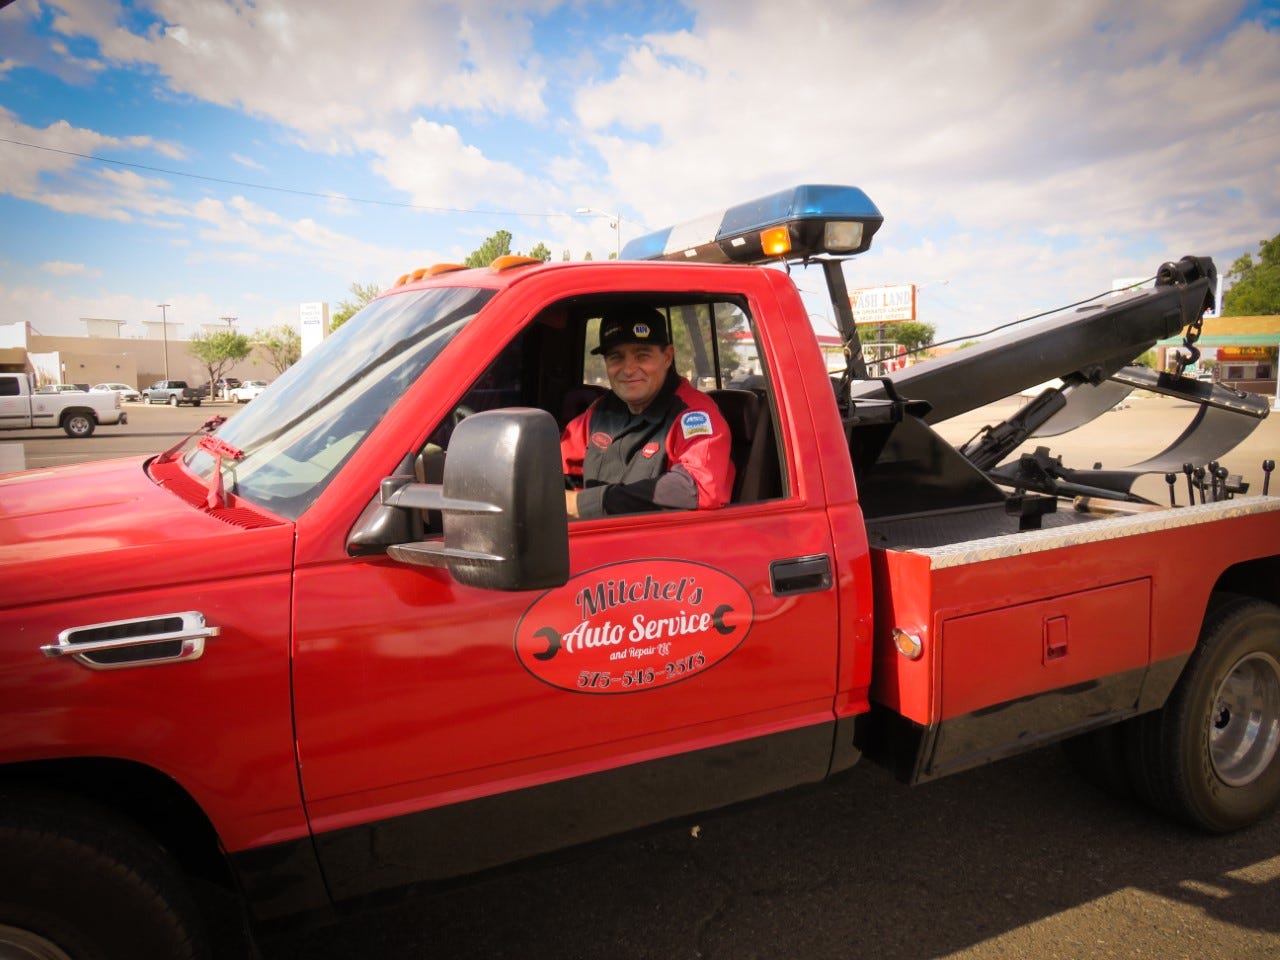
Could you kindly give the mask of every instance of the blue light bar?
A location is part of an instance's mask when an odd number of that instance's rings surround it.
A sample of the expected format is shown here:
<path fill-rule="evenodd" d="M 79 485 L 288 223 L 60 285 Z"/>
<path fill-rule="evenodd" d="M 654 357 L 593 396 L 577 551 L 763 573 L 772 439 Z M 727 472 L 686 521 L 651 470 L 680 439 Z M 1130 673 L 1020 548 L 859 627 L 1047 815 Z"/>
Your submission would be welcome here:
<path fill-rule="evenodd" d="M 625 245 L 620 259 L 641 260 L 667 260 L 724 263 L 760 263 L 779 259 L 804 260 L 817 256 L 848 256 L 865 251 L 884 218 L 866 194 L 856 187 L 832 185 L 802 185 L 637 238 Z M 762 246 L 760 232 L 775 227 L 786 227 L 790 250 L 782 254 L 766 252 Z"/>

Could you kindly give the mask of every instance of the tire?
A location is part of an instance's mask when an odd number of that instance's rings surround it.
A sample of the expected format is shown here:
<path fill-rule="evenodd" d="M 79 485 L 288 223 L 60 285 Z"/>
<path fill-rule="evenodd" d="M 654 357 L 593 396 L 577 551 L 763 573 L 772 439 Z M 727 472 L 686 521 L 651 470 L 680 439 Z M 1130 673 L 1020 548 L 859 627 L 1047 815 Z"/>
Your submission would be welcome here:
<path fill-rule="evenodd" d="M 193 406 L 197 408 L 200 407 L 201 403 L 202 402 L 200 398 L 195 398 L 192 402 Z"/>
<path fill-rule="evenodd" d="M 175 407 L 179 406 L 180 402 L 179 397 L 175 394 L 171 394 L 168 401 L 171 406 Z"/>
<path fill-rule="evenodd" d="M 150 394 L 146 394 L 143 398 L 143 403 L 146 405 L 152 405 L 152 399 Z"/>
<path fill-rule="evenodd" d="M 74 438 L 85 438 L 93 435 L 96 423 L 92 415 L 81 412 L 75 412 L 66 415 L 63 420 L 62 426 L 67 436 Z"/>
<path fill-rule="evenodd" d="M 1131 747 L 1135 785 L 1140 795 L 1170 815 L 1210 832 L 1222 833 L 1246 827 L 1262 818 L 1280 803 L 1280 606 L 1249 598 L 1233 598 L 1209 610 L 1198 643 L 1172 695 L 1161 710 L 1136 720 Z"/>
<path fill-rule="evenodd" d="M 147 957 L 199 960 L 205 956 L 196 909 L 171 858 L 138 829 L 105 811 L 68 797 L 0 790 L 0 860 L 6 867 L 0 874 L 0 954 L 30 960 L 68 957 L 77 960 L 130 960 Z M 17 953 L 3 951 L 7 941 Z"/>

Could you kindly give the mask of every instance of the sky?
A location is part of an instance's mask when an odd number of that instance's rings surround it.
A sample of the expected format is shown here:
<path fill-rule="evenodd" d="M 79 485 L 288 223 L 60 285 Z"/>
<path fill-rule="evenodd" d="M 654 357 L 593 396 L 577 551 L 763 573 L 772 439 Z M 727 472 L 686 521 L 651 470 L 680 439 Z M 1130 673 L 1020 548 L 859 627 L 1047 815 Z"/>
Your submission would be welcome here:
<path fill-rule="evenodd" d="M 179 337 L 226 318 L 244 333 L 297 321 L 300 302 L 345 300 L 353 281 L 385 288 L 410 269 L 463 259 L 496 230 L 508 229 L 519 252 L 544 242 L 556 259 L 607 258 L 618 242 L 801 183 L 861 186 L 886 218 L 870 250 L 844 266 L 849 288 L 917 283 L 918 318 L 936 326 L 939 339 L 964 336 L 1109 289 L 1115 279 L 1150 277 L 1161 263 L 1188 254 L 1213 255 L 1221 271 L 1280 230 L 1280 3 L 1221 0 L 1074 0 L 1068 3 L 937 0 L 692 0 L 684 3 L 385 0 L 0 0 L 0 323 L 28 321 L 38 334 L 83 335 L 85 317 L 121 320 L 123 336 L 138 336 L 164 313 Z M 794 272 L 818 332 L 833 332 L 819 270 Z"/>

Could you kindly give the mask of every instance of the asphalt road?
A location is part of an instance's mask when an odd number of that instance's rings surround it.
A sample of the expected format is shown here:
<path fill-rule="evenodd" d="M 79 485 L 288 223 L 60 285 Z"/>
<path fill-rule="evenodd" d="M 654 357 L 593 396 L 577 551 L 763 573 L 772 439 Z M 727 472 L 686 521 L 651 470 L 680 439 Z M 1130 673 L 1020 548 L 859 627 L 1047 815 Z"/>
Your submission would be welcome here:
<path fill-rule="evenodd" d="M 1280 951 L 1280 816 L 1228 837 L 1205 837 L 1103 795 L 1075 777 L 1059 750 L 1051 749 L 920 787 L 904 787 L 870 764 L 860 765 L 835 784 L 807 789 L 640 835 L 602 843 L 549 863 L 528 865 L 446 894 L 414 896 L 396 906 L 267 947 L 270 960 L 346 960 L 350 957 L 599 960 L 879 960 L 1035 958 L 1275 960 Z"/>
<path fill-rule="evenodd" d="M 1068 958 L 1177 960 L 1273 960 L 1280 955 L 1280 813 L 1244 832 L 1224 837 L 1204 836 L 1097 790 L 1075 777 L 1059 750 L 1050 749 L 911 789 L 869 764 L 860 765 L 836 782 L 610 841 L 507 870 L 445 893 L 417 893 L 392 906 L 266 943 L 267 960 L 534 958 L 622 960 L 785 960 Z M 195 429 L 212 413 L 235 415 L 231 404 L 207 404 L 198 409 L 129 406 L 130 424 L 75 441 L 55 431 L 6 434 L 0 445 L 21 444 L 28 468 L 160 451 Z M 1165 399 L 1137 399 L 1086 428 L 1097 435 L 1057 439 L 1049 444 L 1078 466 L 1131 463 L 1176 437 L 1191 408 Z M 1226 464 L 1261 485 L 1261 460 L 1280 454 L 1280 417 L 1272 416 Z M 978 413 L 943 427 L 950 439 L 965 439 L 986 417 Z M 242 956 L 229 931 L 223 931 L 222 958 Z"/>

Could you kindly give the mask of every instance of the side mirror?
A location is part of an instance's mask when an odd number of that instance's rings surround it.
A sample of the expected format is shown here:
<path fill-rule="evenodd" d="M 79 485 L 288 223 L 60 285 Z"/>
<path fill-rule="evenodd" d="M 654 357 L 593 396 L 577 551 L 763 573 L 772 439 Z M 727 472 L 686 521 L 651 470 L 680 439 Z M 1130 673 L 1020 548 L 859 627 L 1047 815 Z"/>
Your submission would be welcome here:
<path fill-rule="evenodd" d="M 565 584 L 569 575 L 568 530 L 558 432 L 553 416 L 538 409 L 511 408 L 474 414 L 459 422 L 450 440 L 442 484 L 417 484 L 404 477 L 383 480 L 382 506 L 406 510 L 437 510 L 443 514 L 444 540 L 389 545 L 386 555 L 402 563 L 446 567 L 459 583 L 480 588 L 515 591 L 547 588 Z"/>

